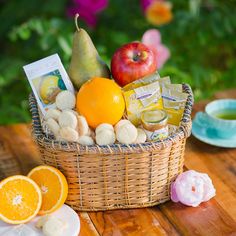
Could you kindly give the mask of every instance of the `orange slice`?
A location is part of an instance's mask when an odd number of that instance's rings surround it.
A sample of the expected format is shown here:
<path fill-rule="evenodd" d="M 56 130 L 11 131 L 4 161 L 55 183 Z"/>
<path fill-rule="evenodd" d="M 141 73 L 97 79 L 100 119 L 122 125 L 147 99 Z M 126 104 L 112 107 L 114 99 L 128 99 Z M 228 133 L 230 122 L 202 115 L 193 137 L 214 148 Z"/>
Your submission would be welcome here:
<path fill-rule="evenodd" d="M 67 197 L 68 191 L 68 185 L 65 176 L 57 169 L 53 167 L 49 166 L 39 166 L 33 169 L 32 169 L 28 175 L 28 177 L 35 181 L 37 183 L 41 190 L 42 196 L 42 205 L 40 210 L 38 214 L 41 215 L 48 214 L 60 208 L 64 203 Z"/>
<path fill-rule="evenodd" d="M 20 175 L 16 175 L 7 178 L 0 182 L 0 218 L 5 222 L 12 224 L 20 224 L 25 223 L 29 221 L 36 216 L 39 211 L 41 207 L 42 201 L 42 197 L 40 189 L 36 183 L 31 179 L 27 177 Z"/>

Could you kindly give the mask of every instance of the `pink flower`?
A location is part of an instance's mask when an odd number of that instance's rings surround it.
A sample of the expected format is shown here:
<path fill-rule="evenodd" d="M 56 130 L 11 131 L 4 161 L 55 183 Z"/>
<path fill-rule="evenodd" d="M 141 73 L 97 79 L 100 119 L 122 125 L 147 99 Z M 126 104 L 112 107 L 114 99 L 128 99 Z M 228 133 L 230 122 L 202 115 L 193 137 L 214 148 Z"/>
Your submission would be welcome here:
<path fill-rule="evenodd" d="M 97 14 L 103 10 L 108 6 L 108 0 L 85 0 L 87 1 L 81 0 L 73 0 L 73 5 L 69 7 L 68 6 L 67 12 L 68 16 L 74 17 L 76 13 L 79 13 L 81 19 L 82 18 L 89 26 L 94 27 L 95 27 L 97 23 Z"/>
<path fill-rule="evenodd" d="M 161 36 L 160 32 L 156 29 L 149 29 L 151 30 L 147 30 L 142 37 L 142 43 L 143 43 L 152 49 L 155 55 L 156 55 L 157 63 L 157 68 L 160 69 L 170 57 L 170 52 L 168 48 L 164 45 L 161 42 Z"/>
<path fill-rule="evenodd" d="M 179 175 L 175 181 L 171 185 L 171 200 L 174 202 L 180 202 L 185 205 L 190 206 L 196 207 L 197 206 L 201 203 L 209 200 L 213 197 L 215 196 L 216 192 L 211 180 L 207 174 L 197 172 L 193 170 L 189 170 Z"/>

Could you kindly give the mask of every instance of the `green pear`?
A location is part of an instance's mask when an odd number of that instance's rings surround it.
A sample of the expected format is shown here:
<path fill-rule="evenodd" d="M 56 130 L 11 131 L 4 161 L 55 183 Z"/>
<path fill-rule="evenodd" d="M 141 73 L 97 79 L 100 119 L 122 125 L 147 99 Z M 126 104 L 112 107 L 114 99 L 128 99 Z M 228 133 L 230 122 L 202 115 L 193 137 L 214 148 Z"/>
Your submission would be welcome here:
<path fill-rule="evenodd" d="M 70 64 L 68 73 L 70 78 L 76 89 L 79 89 L 85 82 L 94 77 L 99 77 L 110 78 L 110 71 L 108 67 L 105 63 L 100 57 L 90 37 L 87 32 L 83 29 L 78 27 L 77 20 L 79 16 L 77 13 L 75 17 L 76 31 L 73 40 L 72 52 L 72 56 Z"/>

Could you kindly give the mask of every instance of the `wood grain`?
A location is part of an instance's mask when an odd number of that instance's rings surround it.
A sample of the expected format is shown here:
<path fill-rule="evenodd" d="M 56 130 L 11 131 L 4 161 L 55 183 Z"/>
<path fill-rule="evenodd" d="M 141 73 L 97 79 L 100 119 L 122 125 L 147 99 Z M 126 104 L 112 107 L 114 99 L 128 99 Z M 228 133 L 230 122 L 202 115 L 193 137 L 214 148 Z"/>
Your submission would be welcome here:
<path fill-rule="evenodd" d="M 100 235 L 96 229 L 88 214 L 89 213 L 83 212 L 82 213 L 78 213 L 78 214 L 80 218 L 80 223 L 81 225 L 80 234 L 78 235 L 83 236 L 98 236 Z"/>
<path fill-rule="evenodd" d="M 158 208 L 153 212 L 149 209 L 143 208 L 145 209 L 114 210 L 114 211 L 97 212 L 89 213 L 92 220 L 100 235 L 107 236 L 118 236 L 122 235 L 127 236 L 142 236 L 146 235 L 151 236 L 160 235 L 179 235 L 175 229 L 162 214 Z"/>
<path fill-rule="evenodd" d="M 5 126 L 0 126 L 0 139 L 4 141 L 5 142 L 7 142 L 12 152 L 12 153 L 20 164 L 20 169 L 21 167 L 22 174 L 26 174 L 34 167 L 40 164 L 41 164 L 40 158 L 40 154 L 37 148 L 32 139 L 31 134 L 30 127 L 29 125 L 21 124 L 15 124 L 17 125 Z"/>
<path fill-rule="evenodd" d="M 192 136 L 188 139 L 186 147 L 185 164 L 186 168 L 195 170 L 206 173 L 210 176 L 212 180 L 217 191 L 217 194 L 215 198 L 219 204 L 223 207 L 232 218 L 236 221 L 236 207 L 231 207 L 236 205 L 236 149 L 230 149 L 217 147 L 206 144 L 202 142 Z M 230 90 L 218 92 L 214 96 L 215 99 L 233 98 L 234 100 L 236 97 L 236 89 L 230 89 Z M 205 100 L 207 101 L 202 101 L 194 105 L 192 116 L 194 116 L 199 111 L 204 111 L 205 107 L 209 100 Z"/>
<path fill-rule="evenodd" d="M 177 228 L 181 235 L 186 235 L 186 236 L 190 235 L 209 236 L 231 235 L 236 234 L 236 223 L 216 201 L 213 199 L 205 203 L 202 203 L 199 207 L 193 208 L 195 207 L 188 207 L 178 203 L 168 202 L 164 204 L 160 205 L 160 207 L 163 212 L 168 218 Z"/>
<path fill-rule="evenodd" d="M 235 172 L 236 156 L 236 149 L 228 149 L 220 148 L 208 145 L 201 142 L 197 140 L 192 136 L 188 142 L 187 141 L 185 160 L 185 166 L 189 169 L 193 169 L 197 171 L 207 173 L 212 180 L 217 192 L 216 197 L 215 197 L 218 202 L 227 212 L 235 221 L 236 219 L 236 207 L 231 207 L 236 205 L 236 180 Z"/>

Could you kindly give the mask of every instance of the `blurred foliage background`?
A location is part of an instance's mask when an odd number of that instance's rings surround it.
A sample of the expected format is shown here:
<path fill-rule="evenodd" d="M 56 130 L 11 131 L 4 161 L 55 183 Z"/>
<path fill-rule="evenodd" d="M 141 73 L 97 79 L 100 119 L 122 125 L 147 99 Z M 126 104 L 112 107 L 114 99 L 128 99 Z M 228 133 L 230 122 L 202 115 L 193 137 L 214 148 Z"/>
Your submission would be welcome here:
<path fill-rule="evenodd" d="M 231 0 L 224 1 L 218 0 L 171 0 L 173 17 L 170 23 L 159 27 L 151 25 L 146 19 L 138 0 L 120 0 L 114 1 L 110 0 L 107 8 L 100 12 L 97 16 L 97 25 L 92 29 L 82 19 L 80 25 L 88 31 L 102 57 L 109 65 L 111 57 L 115 50 L 123 44 L 136 40 L 140 40 L 144 32 L 151 28 L 158 28 L 162 36 L 162 41 L 169 49 L 171 53 L 170 58 L 160 71 L 160 75 L 170 75 L 174 82 L 185 82 L 190 84 L 194 90 L 195 100 L 210 98 L 215 91 L 227 88 L 236 87 L 236 42 L 235 38 L 236 26 L 236 2 Z M 67 70 L 70 59 L 73 33 L 75 28 L 73 19 L 67 16 L 67 10 L 71 2 L 64 0 L 49 0 L 45 1 L 39 0 L 10 0 L 0 0 L 0 45 L 1 49 L 0 58 L 0 123 L 4 124 L 30 121 L 30 115 L 28 109 L 28 96 L 31 90 L 23 71 L 22 66 L 57 52 Z"/>

